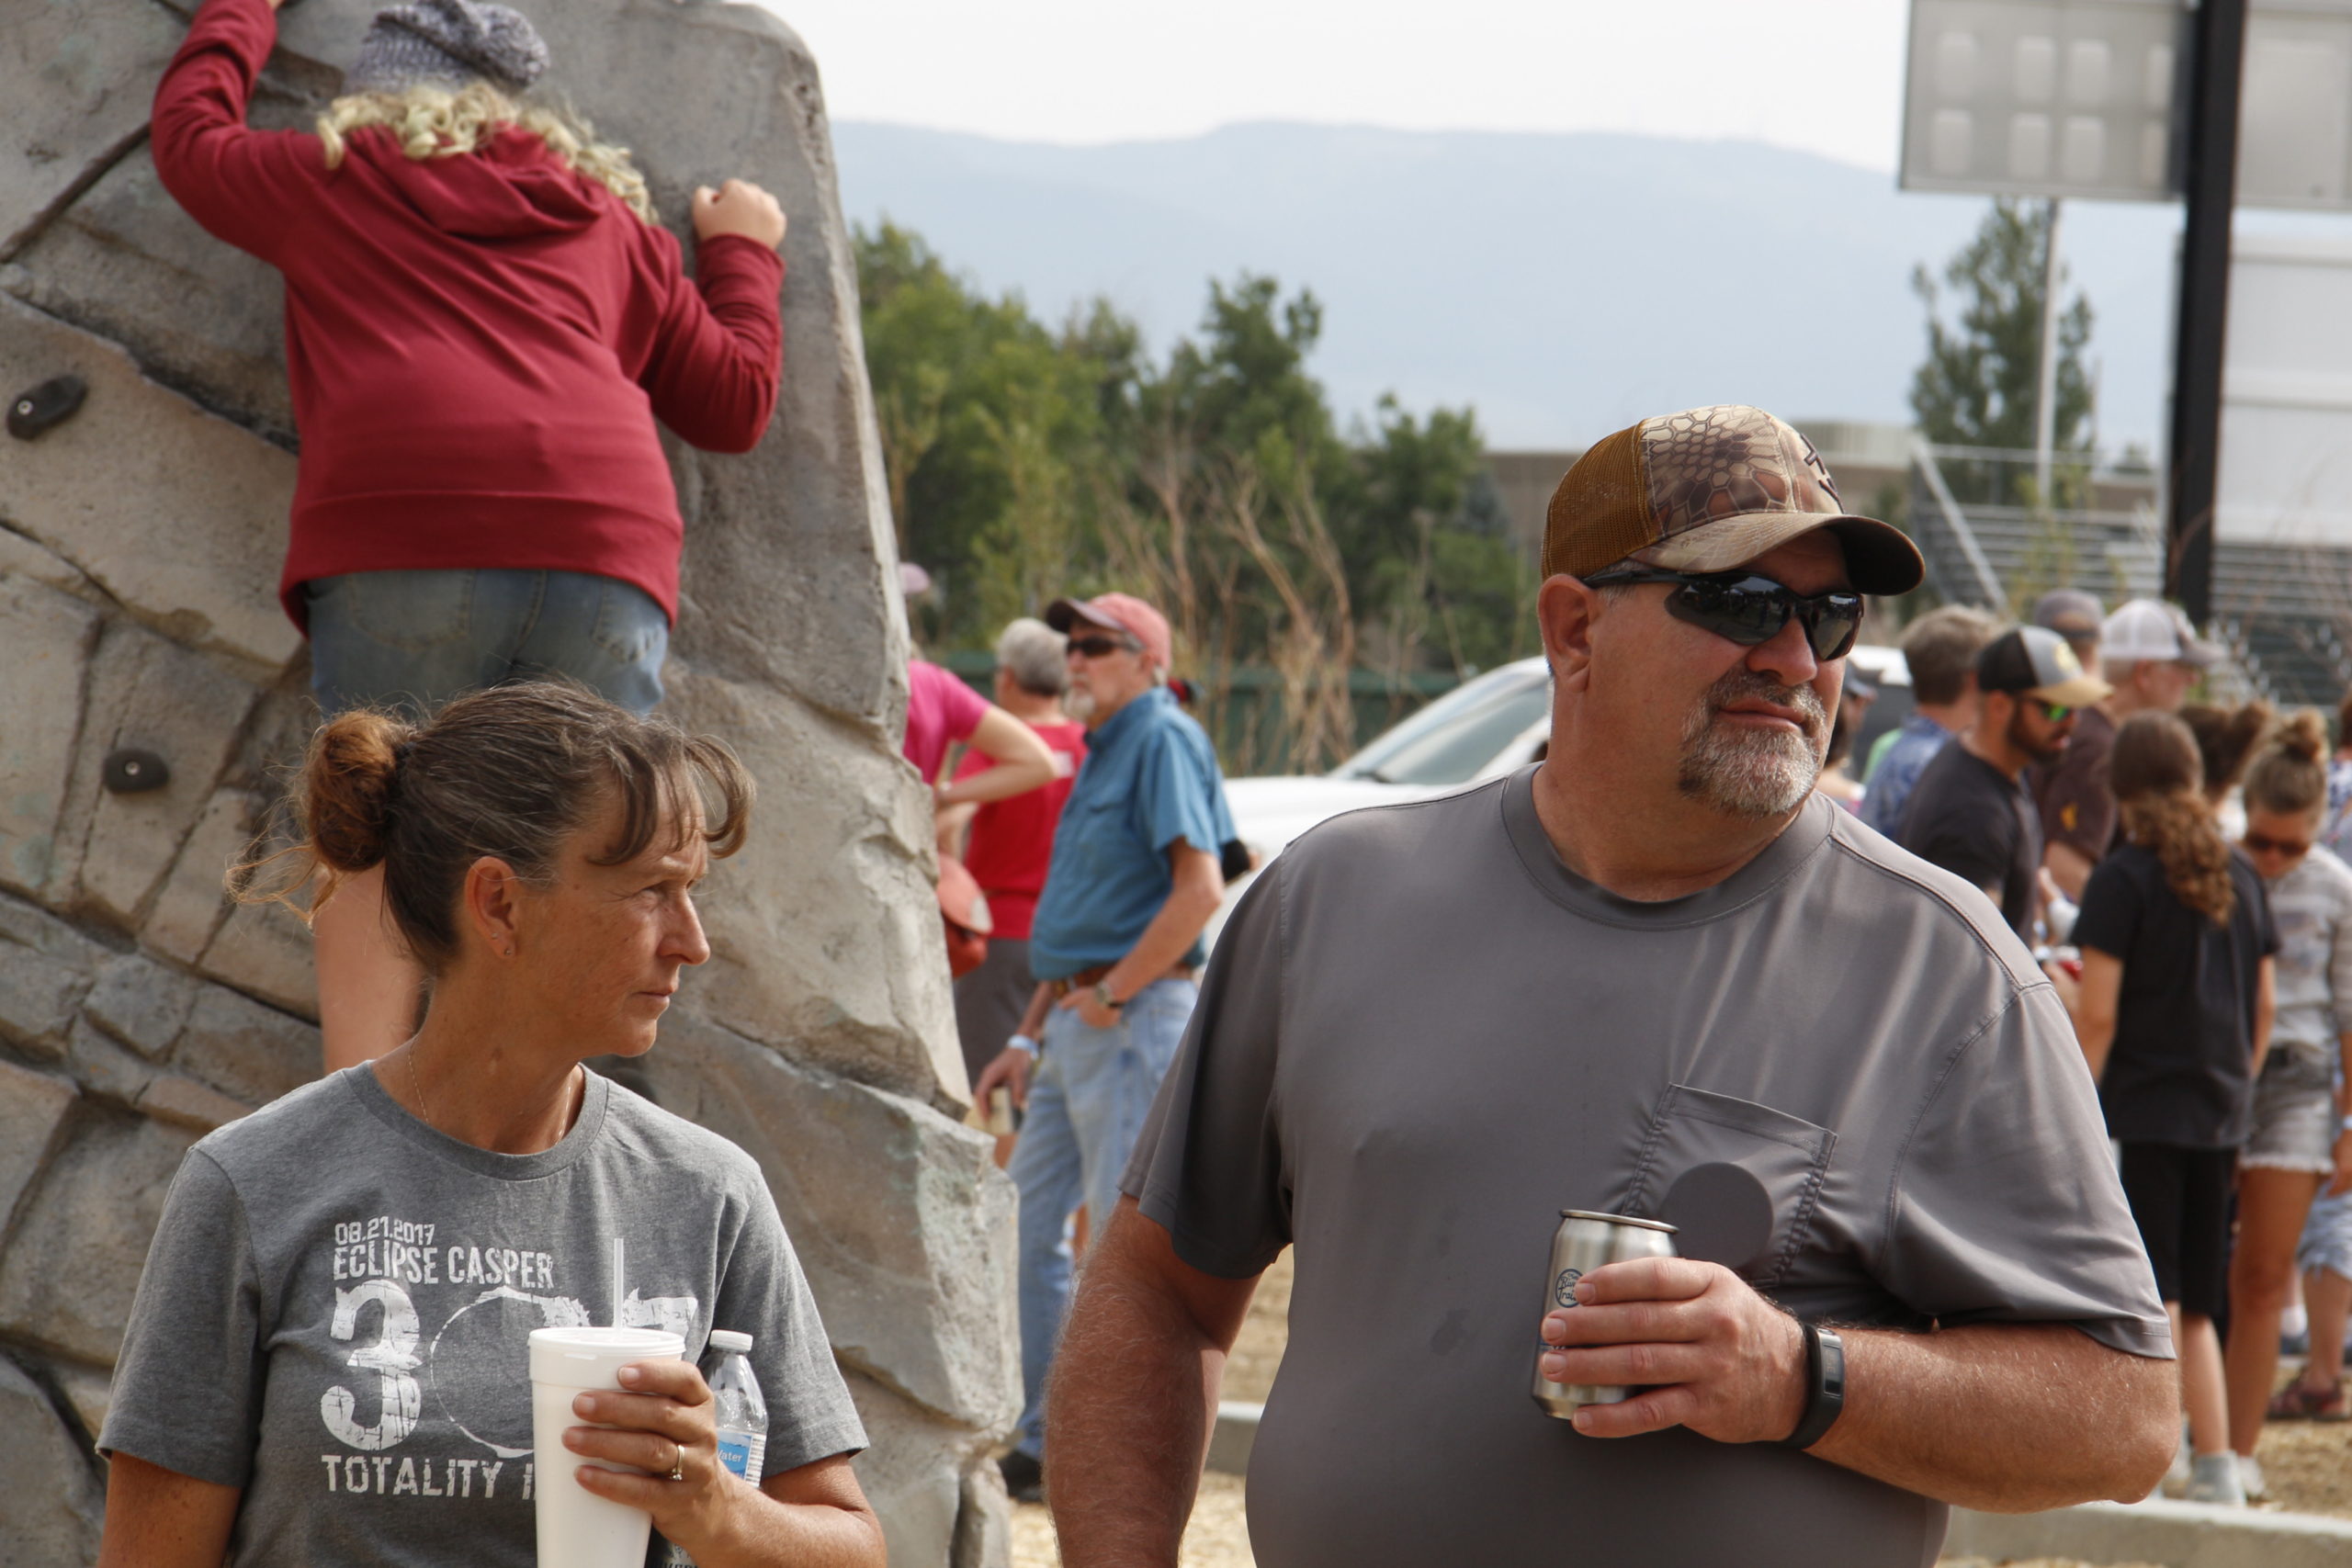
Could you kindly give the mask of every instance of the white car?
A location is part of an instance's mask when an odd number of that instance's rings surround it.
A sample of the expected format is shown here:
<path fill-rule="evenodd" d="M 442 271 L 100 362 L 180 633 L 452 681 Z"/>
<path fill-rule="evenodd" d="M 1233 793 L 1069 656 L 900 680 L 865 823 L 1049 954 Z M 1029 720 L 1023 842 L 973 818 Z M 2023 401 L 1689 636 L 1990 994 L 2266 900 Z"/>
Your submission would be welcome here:
<path fill-rule="evenodd" d="M 1389 728 L 1326 775 L 1249 777 L 1227 781 L 1227 796 L 1238 833 L 1260 870 L 1295 839 L 1333 815 L 1361 807 L 1433 797 L 1507 773 L 1540 757 L 1550 732 L 1551 682 L 1548 663 L 1540 656 L 1513 662 L 1472 679 Z M 1867 757 L 1870 741 L 1910 713 L 1908 671 L 1897 649 L 1859 644 L 1849 656 L 1849 667 L 1865 674 L 1881 691 L 1853 750 L 1856 759 Z M 1212 945 L 1234 903 L 1258 874 L 1256 870 L 1230 885 L 1205 933 Z"/>
<path fill-rule="evenodd" d="M 1548 663 L 1540 656 L 1517 661 L 1472 679 L 1393 726 L 1326 775 L 1249 777 L 1226 782 L 1227 798 L 1239 835 L 1258 869 L 1231 884 L 1204 933 L 1212 946 L 1230 909 L 1264 865 L 1293 840 L 1333 815 L 1361 807 L 1431 797 L 1505 773 L 1534 759 L 1549 732 L 1551 681 Z"/>

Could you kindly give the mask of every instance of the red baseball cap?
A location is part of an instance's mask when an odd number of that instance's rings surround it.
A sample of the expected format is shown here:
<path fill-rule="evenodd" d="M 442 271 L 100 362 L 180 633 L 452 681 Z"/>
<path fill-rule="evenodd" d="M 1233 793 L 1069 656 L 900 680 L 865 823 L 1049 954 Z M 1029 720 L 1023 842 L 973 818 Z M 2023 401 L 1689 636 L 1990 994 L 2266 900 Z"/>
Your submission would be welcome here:
<path fill-rule="evenodd" d="M 1163 671 L 1172 665 L 1172 638 L 1168 620 L 1154 607 L 1136 597 L 1114 592 L 1085 600 L 1059 599 L 1046 608 L 1044 618 L 1051 629 L 1068 635 L 1078 621 L 1125 634 L 1136 640 Z"/>

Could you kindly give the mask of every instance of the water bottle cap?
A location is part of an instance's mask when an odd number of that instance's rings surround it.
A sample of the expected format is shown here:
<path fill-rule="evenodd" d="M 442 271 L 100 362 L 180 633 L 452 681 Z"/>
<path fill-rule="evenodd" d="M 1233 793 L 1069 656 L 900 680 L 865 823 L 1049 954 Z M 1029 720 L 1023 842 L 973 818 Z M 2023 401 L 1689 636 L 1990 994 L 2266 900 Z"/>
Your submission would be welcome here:
<path fill-rule="evenodd" d="M 711 1348 L 723 1351 L 747 1353 L 753 1346 L 752 1335 L 738 1331 L 716 1329 L 709 1334 L 708 1343 Z"/>

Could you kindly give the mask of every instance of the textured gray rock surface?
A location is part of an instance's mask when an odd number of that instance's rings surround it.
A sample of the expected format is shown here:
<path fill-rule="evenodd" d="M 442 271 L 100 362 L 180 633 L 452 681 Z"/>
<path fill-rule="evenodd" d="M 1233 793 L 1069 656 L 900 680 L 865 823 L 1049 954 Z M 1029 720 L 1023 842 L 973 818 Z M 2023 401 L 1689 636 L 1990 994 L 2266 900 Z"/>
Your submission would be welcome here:
<path fill-rule="evenodd" d="M 134 616 L 187 647 L 244 661 L 252 677 L 286 665 L 301 641 L 271 593 L 283 558 L 295 471 L 293 457 L 254 440 L 248 432 L 145 378 L 126 349 L 12 300 L 0 299 L 0 386 L 11 393 L 63 373 L 79 375 L 90 387 L 82 413 L 31 443 L 9 442 L 8 461 L 0 464 L 0 513 L 8 526 L 76 566 Z"/>
<path fill-rule="evenodd" d="M 284 910 L 231 907 L 220 876 L 266 832 L 283 773 L 313 722 L 302 645 L 275 603 L 297 446 L 282 367 L 282 288 L 272 270 L 206 236 L 160 190 L 143 140 L 147 103 L 192 0 L 28 0 L 0 30 L 0 92 L 13 131 L 0 156 L 0 398 L 70 371 L 90 386 L 82 412 L 29 444 L 0 436 L 0 1563 L 88 1562 L 95 1549 L 100 1476 L 90 1450 L 131 1294 L 170 1176 L 196 1137 L 310 1079 L 319 1059 L 307 932 Z M 844 232 L 815 66 L 796 36 L 763 11 L 689 0 L 537 0 L 560 90 L 635 154 L 675 230 L 694 186 L 741 175 L 775 191 L 789 214 L 786 380 L 776 422 L 756 452 L 722 458 L 670 447 L 689 527 L 681 620 L 668 676 L 674 716 L 734 743 L 763 789 L 751 844 L 705 886 L 715 961 L 689 980 L 646 1075 L 662 1101 L 742 1143 L 770 1179 L 876 1443 L 857 1464 L 900 1564 L 1002 1563 L 1008 1553 L 1003 1496 L 987 1456 L 1018 1405 L 1009 1187 L 968 1127 L 934 905 L 927 798 L 897 756 L 907 651 Z M 304 127 L 329 97 L 378 0 L 305 0 L 264 76 L 257 124 Z M 146 794 L 106 793 L 101 766 L 117 747 L 162 754 L 171 782 Z"/>
<path fill-rule="evenodd" d="M 89 6 L 68 0 L 33 0 L 11 8 L 6 29 L 0 29 L 0 101 L 9 105 L 10 134 L 0 147 L 0 261 L 5 261 L 93 179 L 135 146 L 145 130 L 151 84 L 175 47 L 180 30 L 167 12 L 153 6 Z"/>
<path fill-rule="evenodd" d="M 102 1505 L 100 1490 L 82 1453 L 86 1439 L 69 1427 L 40 1385 L 10 1359 L 0 1356 L 0 1472 L 8 1481 L 0 1490 L 0 1568 L 45 1568 L 95 1559 Z"/>

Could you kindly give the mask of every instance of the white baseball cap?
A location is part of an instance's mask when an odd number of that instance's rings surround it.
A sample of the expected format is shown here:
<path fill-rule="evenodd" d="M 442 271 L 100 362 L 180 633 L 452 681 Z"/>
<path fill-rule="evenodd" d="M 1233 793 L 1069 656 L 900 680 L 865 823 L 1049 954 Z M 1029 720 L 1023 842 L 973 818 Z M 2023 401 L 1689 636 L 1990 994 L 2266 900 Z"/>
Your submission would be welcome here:
<path fill-rule="evenodd" d="M 2211 667 L 2222 658 L 2222 649 L 2199 638 L 2182 613 L 2167 604 L 2142 598 L 2127 602 L 2108 616 L 2100 630 L 2100 657 L 2112 662 L 2183 662 L 2200 669 Z"/>

